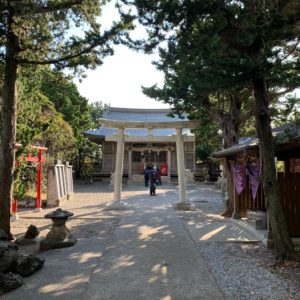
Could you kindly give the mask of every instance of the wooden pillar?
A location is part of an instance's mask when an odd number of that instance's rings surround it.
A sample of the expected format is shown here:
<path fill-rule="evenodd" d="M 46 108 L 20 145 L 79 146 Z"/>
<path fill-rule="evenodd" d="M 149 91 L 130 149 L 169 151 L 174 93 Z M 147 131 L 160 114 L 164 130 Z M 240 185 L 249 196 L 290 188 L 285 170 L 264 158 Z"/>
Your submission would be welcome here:
<path fill-rule="evenodd" d="M 128 179 L 130 179 L 131 181 L 132 177 L 132 150 L 128 149 Z"/>
<path fill-rule="evenodd" d="M 239 204 L 239 196 L 236 191 L 234 186 L 234 209 L 232 217 L 234 219 L 238 219 L 242 218 L 240 217 Z"/>
<path fill-rule="evenodd" d="M 221 176 L 221 194 L 224 195 L 225 195 L 226 191 L 225 180 L 225 172 L 224 163 L 225 163 L 223 159 L 222 162 L 220 166 Z"/>
<path fill-rule="evenodd" d="M 167 153 L 167 161 L 168 169 L 167 173 L 168 171 L 167 178 L 168 176 L 168 181 L 171 181 L 171 150 L 168 150 Z"/>
<path fill-rule="evenodd" d="M 41 200 L 42 182 L 42 151 L 40 148 L 38 151 L 38 162 L 37 179 L 37 191 L 36 202 L 36 206 L 35 211 L 42 211 L 41 204 Z"/>

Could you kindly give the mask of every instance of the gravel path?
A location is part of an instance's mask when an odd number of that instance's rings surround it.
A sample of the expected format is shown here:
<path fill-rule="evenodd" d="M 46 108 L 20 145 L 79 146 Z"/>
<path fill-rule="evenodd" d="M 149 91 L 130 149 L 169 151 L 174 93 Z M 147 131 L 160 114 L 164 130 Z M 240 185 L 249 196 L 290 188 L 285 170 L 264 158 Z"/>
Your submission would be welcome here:
<path fill-rule="evenodd" d="M 259 242 L 255 243 L 205 242 L 197 242 L 197 247 L 201 255 L 205 258 L 212 273 L 225 295 L 230 299 L 244 299 L 259 300 L 270 299 L 275 300 L 296 299 L 300 299 L 300 265 L 292 262 L 287 262 L 284 264 L 277 264 L 272 251 Z M 220 219 L 219 215 L 224 209 L 224 204 L 219 192 L 213 188 L 202 186 L 188 193 L 190 199 L 196 207 L 196 211 L 184 212 L 180 212 L 179 215 L 183 222 L 192 222 L 202 226 L 206 222 L 212 222 L 215 218 Z"/>

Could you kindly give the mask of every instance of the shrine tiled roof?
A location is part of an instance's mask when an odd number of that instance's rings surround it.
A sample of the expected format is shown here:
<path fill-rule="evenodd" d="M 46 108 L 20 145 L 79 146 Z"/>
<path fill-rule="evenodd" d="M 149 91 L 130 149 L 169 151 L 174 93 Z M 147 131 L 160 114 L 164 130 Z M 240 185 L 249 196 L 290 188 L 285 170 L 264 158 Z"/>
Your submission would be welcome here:
<path fill-rule="evenodd" d="M 171 110 L 167 109 L 142 109 L 120 108 L 116 108 L 112 107 L 105 111 L 103 117 L 105 119 L 128 121 L 132 121 L 159 122 L 170 122 L 178 120 L 178 121 L 182 120 L 187 119 L 187 118 L 186 114 L 182 119 L 177 116 L 172 117 L 167 114 L 170 114 Z"/>
<path fill-rule="evenodd" d="M 173 117 L 169 115 L 172 110 L 166 109 L 141 109 L 121 108 L 117 108 L 111 107 L 104 112 L 103 118 L 108 120 L 129 121 L 161 122 L 172 122 L 177 121 L 188 120 L 186 115 L 181 118 L 177 116 Z M 108 128 L 102 125 L 98 129 L 90 130 L 84 133 L 88 136 L 100 137 L 111 136 L 116 134 L 117 130 L 113 128 Z M 126 128 L 125 131 L 125 135 L 142 137 L 148 135 L 148 130 L 144 128 Z M 176 134 L 176 130 L 172 128 L 166 128 L 158 129 L 152 129 L 152 136 L 171 136 Z M 184 135 L 194 136 L 188 128 L 182 130 Z"/>

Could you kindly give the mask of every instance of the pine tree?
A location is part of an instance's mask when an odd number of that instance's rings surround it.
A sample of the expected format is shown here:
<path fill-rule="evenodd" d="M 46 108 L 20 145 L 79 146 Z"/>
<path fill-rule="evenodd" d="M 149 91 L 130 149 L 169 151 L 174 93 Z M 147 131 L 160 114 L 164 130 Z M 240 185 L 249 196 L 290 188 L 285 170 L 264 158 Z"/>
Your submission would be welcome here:
<path fill-rule="evenodd" d="M 4 75 L 2 92 L 1 133 L 0 155 L 1 159 L 0 172 L 0 228 L 10 234 L 10 205 L 12 197 L 12 189 L 15 155 L 14 147 L 16 140 L 17 99 L 16 86 L 19 66 L 24 65 L 48 64 L 58 69 L 68 68 L 74 70 L 77 74 L 81 74 L 84 68 L 93 68 L 102 63 L 102 58 L 113 53 L 112 45 L 121 42 L 126 35 L 127 30 L 132 27 L 129 19 L 113 24 L 109 30 L 102 30 L 97 19 L 101 12 L 102 6 L 108 1 L 90 0 L 50 0 L 46 1 L 30 0 L 19 1 L 15 0 L 0 0 L 0 57 L 4 70 Z"/>

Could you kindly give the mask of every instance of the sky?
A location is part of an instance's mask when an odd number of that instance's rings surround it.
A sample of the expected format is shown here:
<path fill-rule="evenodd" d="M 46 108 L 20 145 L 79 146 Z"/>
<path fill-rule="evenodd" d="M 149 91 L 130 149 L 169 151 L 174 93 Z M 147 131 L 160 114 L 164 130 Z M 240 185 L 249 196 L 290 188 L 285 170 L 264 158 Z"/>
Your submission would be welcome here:
<path fill-rule="evenodd" d="M 75 80 L 75 82 L 81 95 L 87 98 L 90 102 L 99 101 L 108 104 L 112 107 L 143 108 L 168 108 L 168 105 L 147 97 L 142 92 L 142 86 L 148 87 L 157 84 L 162 87 L 164 77 L 162 72 L 158 71 L 151 62 L 158 58 L 157 54 L 149 55 L 134 51 L 122 45 L 119 45 L 114 48 L 115 52 L 113 56 L 106 57 L 103 61 L 104 63 L 95 70 L 89 70 L 86 72 L 87 78 L 83 79 L 81 83 Z M 109 27 L 112 21 L 118 19 L 118 15 L 112 3 L 103 9 L 102 16 L 100 20 L 103 27 Z M 136 38 L 144 35 L 144 30 L 139 26 L 135 33 Z"/>
<path fill-rule="evenodd" d="M 156 70 L 155 67 L 151 63 L 154 57 L 133 51 L 123 46 L 117 46 L 115 49 L 115 55 L 104 58 L 104 64 L 96 69 L 87 71 L 87 78 L 83 79 L 82 83 L 77 83 L 78 89 L 81 95 L 87 98 L 89 102 L 100 101 L 109 104 L 113 107 L 148 108 L 159 108 L 168 107 L 170 106 L 154 100 L 146 96 L 142 93 L 141 86 L 151 86 L 154 84 L 158 84 L 161 86 L 163 82 L 163 73 Z"/>

